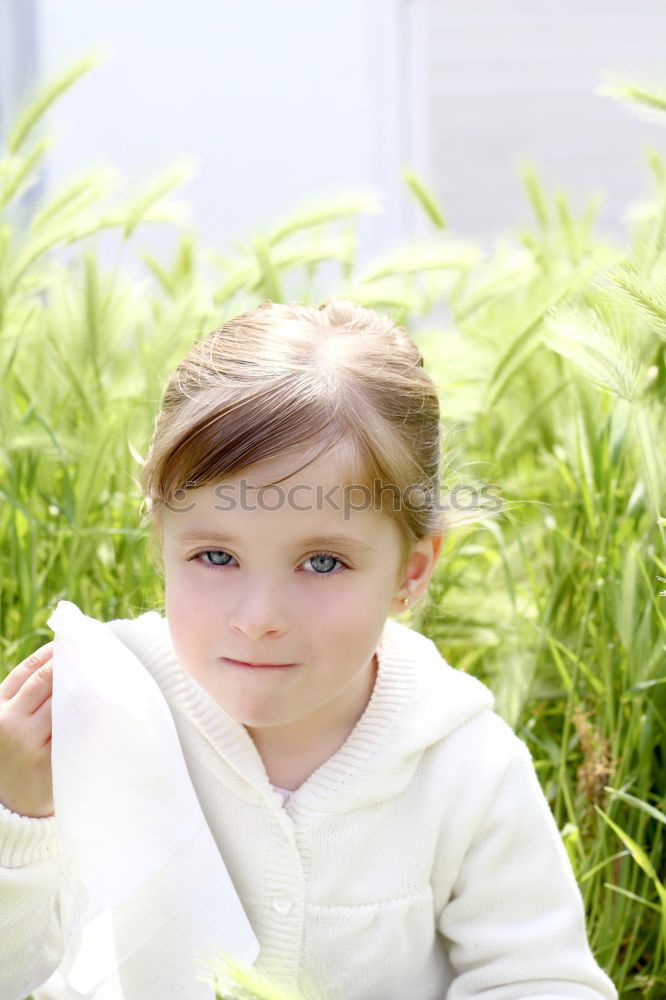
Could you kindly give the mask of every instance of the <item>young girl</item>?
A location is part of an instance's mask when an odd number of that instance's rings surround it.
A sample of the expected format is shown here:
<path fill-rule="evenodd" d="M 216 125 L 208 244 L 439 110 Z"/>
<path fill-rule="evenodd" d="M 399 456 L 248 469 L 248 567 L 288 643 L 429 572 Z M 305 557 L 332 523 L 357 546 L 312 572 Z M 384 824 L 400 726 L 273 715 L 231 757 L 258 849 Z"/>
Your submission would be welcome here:
<path fill-rule="evenodd" d="M 527 997 L 617 1000 L 617 993 L 589 950 L 580 892 L 526 746 L 493 710 L 493 695 L 480 681 L 447 665 L 432 642 L 394 619 L 426 591 L 444 539 L 439 491 L 440 421 L 437 392 L 413 340 L 387 318 L 348 302 L 330 301 L 318 308 L 268 303 L 230 321 L 193 346 L 168 383 L 141 479 L 159 572 L 164 574 L 166 617 L 147 614 L 107 623 L 154 677 L 171 710 L 194 790 L 262 950 L 254 968 L 297 994 L 342 1000 L 510 1000 Z M 20 754 L 15 737 L 12 761 L 0 759 L 0 970 L 4 1000 L 27 995 L 49 1000 L 57 994 L 38 989 L 58 966 L 63 951 L 55 895 L 54 818 L 44 759 Z M 23 713 L 40 715 L 42 740 L 50 735 L 50 715 L 44 709 L 48 648 L 31 663 L 19 665 L 0 686 L 0 740 Z"/>

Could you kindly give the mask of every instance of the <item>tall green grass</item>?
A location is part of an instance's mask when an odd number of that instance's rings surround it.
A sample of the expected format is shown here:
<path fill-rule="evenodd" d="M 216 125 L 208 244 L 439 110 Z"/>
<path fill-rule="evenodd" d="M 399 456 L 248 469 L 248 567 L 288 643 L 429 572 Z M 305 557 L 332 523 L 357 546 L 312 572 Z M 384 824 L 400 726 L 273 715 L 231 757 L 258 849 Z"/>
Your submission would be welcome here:
<path fill-rule="evenodd" d="M 440 389 L 446 434 L 445 486 L 491 484 L 504 503 L 500 517 L 456 512 L 426 601 L 412 610 L 408 623 L 433 638 L 451 664 L 477 675 L 495 691 L 498 710 L 528 744 L 582 891 L 593 950 L 624 998 L 666 996 L 666 903 L 664 886 L 666 679 L 664 518 L 666 377 L 666 163 L 650 150 L 654 195 L 628 212 L 626 241 L 614 244 L 594 233 L 595 201 L 578 218 L 563 192 L 545 193 L 533 166 L 524 167 L 525 192 L 534 210 L 534 226 L 507 236 L 489 253 L 449 234 L 441 206 L 411 170 L 404 181 L 433 224 L 433 236 L 359 268 L 356 255 L 356 222 L 379 209 L 376 193 L 359 193 L 304 208 L 247 240 L 231 257 L 203 248 L 168 197 L 188 173 L 179 165 L 127 201 L 108 206 L 115 175 L 103 169 L 77 179 L 41 206 L 25 231 L 10 221 L 18 199 L 35 178 L 49 143 L 34 137 L 47 108 L 95 64 L 89 59 L 51 83 L 17 121 L 0 162 L 0 637 L 3 672 L 52 636 L 45 622 L 59 598 L 71 599 L 96 618 L 129 617 L 163 604 L 162 588 L 151 567 L 135 476 L 148 444 L 165 378 L 195 338 L 263 299 L 317 301 L 324 290 L 388 312 L 413 330 Z M 139 226 L 169 220 L 179 233 L 177 250 L 168 264 L 144 253 L 145 276 L 131 280 L 121 263 Z M 119 267 L 106 274 L 99 265 L 93 237 L 110 228 L 122 239 Z M 269 997 L 266 986 L 237 974 L 238 996 Z M 444 302 L 450 318 L 445 324 L 431 317 Z"/>

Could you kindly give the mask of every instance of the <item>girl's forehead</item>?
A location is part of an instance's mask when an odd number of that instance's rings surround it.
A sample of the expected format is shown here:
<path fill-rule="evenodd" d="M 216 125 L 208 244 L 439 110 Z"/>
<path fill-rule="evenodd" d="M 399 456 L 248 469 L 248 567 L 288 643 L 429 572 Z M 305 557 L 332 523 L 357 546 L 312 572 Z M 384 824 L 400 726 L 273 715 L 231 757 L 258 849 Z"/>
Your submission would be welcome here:
<path fill-rule="evenodd" d="M 367 477 L 360 474 L 356 475 L 344 465 L 340 458 L 323 456 L 309 463 L 306 459 L 273 459 L 258 463 L 239 472 L 200 486 L 193 480 L 188 481 L 187 487 L 178 491 L 181 495 L 211 497 L 261 491 L 267 493 L 298 495 L 299 492 L 321 490 L 345 492 L 351 494 L 355 492 L 367 492 L 370 487 Z"/>
<path fill-rule="evenodd" d="M 274 529 L 291 530 L 292 524 L 305 532 L 339 532 L 352 524 L 358 533 L 381 530 L 381 522 L 389 523 L 393 520 L 387 512 L 380 509 L 370 491 L 348 490 L 343 487 L 311 486 L 305 482 L 294 486 L 280 485 L 255 489 L 249 486 L 222 484 L 214 488 L 190 492 L 175 504 L 167 504 L 163 512 L 164 524 L 174 532 L 186 529 L 191 532 L 194 528 L 211 533 L 236 527 L 241 531 L 250 531 L 261 528 L 263 523 Z"/>
<path fill-rule="evenodd" d="M 382 506 L 382 500 L 366 478 L 350 476 L 346 468 L 347 451 L 341 447 L 321 453 L 321 445 L 257 462 L 237 473 L 199 487 L 194 479 L 181 491 L 177 503 L 167 504 L 163 515 L 170 534 L 198 528 L 212 534 L 221 526 L 230 530 L 236 525 L 242 533 L 250 530 L 261 521 L 292 533 L 292 526 L 307 534 L 338 531 L 353 524 L 356 535 L 370 532 L 382 534 L 391 529 L 392 518 Z"/>
<path fill-rule="evenodd" d="M 296 546 L 305 540 L 314 544 L 323 544 L 325 539 L 358 542 L 358 547 L 375 548 L 382 544 L 390 544 L 391 537 L 398 534 L 394 518 L 380 507 L 381 501 L 367 488 L 362 490 L 352 485 L 323 480 L 316 476 L 309 480 L 296 476 L 279 484 L 267 486 L 264 480 L 253 480 L 223 481 L 186 492 L 177 505 L 168 504 L 163 512 L 165 534 L 177 543 L 188 543 L 206 539 L 252 542 L 253 534 L 257 539 L 272 536 L 278 541 Z"/>

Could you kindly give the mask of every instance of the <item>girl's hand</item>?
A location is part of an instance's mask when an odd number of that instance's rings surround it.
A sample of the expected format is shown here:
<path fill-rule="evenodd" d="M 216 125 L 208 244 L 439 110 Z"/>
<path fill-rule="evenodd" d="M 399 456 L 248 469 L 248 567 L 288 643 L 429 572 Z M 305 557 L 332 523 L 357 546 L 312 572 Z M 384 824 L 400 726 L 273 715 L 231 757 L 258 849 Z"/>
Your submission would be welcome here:
<path fill-rule="evenodd" d="M 54 814 L 51 760 L 52 715 L 51 708 L 53 659 L 52 654 L 54 640 L 51 640 L 14 668 L 0 684 L 0 802 L 10 810 L 23 816 L 43 818 Z"/>

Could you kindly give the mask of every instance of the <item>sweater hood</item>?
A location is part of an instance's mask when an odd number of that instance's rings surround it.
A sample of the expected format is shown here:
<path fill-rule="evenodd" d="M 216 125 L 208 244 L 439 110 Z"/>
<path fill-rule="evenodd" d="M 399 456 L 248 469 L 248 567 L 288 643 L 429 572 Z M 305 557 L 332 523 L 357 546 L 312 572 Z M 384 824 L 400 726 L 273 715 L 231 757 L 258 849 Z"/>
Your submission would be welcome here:
<path fill-rule="evenodd" d="M 311 774 L 293 794 L 285 809 L 309 815 L 362 808 L 405 790 L 425 754 L 459 727 L 481 712 L 493 709 L 494 697 L 490 689 L 475 677 L 449 665 L 431 639 L 389 617 L 377 648 L 378 669 L 372 694 L 364 712 L 342 747 Z M 268 797 L 274 802 L 275 793 L 258 752 L 246 728 L 231 718 L 181 666 L 174 651 L 166 618 L 152 610 L 135 619 L 118 619 L 105 624 L 130 648 L 155 678 L 178 725 L 182 714 L 203 733 L 219 757 L 221 781 L 236 794 L 253 803 Z"/>

